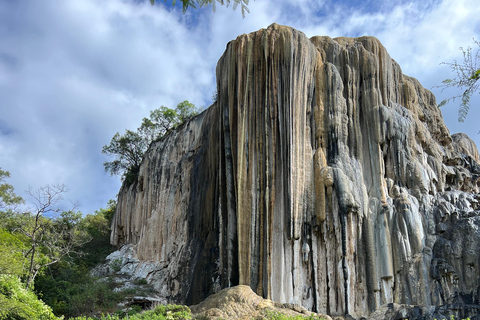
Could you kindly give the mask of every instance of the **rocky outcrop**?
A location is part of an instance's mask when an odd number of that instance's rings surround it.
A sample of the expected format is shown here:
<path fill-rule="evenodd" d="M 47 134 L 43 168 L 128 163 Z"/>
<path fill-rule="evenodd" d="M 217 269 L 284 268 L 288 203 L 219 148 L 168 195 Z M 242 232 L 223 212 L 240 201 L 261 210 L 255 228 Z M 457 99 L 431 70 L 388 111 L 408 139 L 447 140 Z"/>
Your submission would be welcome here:
<path fill-rule="evenodd" d="M 218 100 L 204 112 L 151 147 L 142 164 L 138 180 L 120 190 L 111 239 L 114 245 L 132 244 L 140 261 L 154 266 L 146 276 L 171 301 L 193 304 L 224 288 L 240 284 L 249 286 L 259 295 L 277 302 L 297 304 L 313 311 L 334 315 L 366 316 L 389 302 L 427 307 L 447 304 L 460 294 L 470 297 L 477 304 L 480 277 L 479 242 L 477 226 L 479 181 L 478 150 L 468 137 L 451 138 L 431 92 L 423 88 L 417 80 L 405 75 L 377 39 L 370 37 L 353 38 L 306 37 L 303 33 L 288 27 L 274 25 L 240 37 L 229 43 L 217 66 Z"/>

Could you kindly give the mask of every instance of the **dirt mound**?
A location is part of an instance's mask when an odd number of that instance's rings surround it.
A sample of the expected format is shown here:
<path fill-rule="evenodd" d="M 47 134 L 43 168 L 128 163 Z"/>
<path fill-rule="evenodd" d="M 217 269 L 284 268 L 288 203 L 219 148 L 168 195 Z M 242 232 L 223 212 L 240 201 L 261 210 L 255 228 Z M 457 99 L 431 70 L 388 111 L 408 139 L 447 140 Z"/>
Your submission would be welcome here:
<path fill-rule="evenodd" d="M 320 319 L 331 320 L 330 316 L 313 313 L 298 305 L 290 304 L 284 304 L 276 303 L 268 299 L 264 299 L 253 292 L 249 286 L 243 285 L 233 287 L 224 289 L 212 295 L 202 302 L 196 305 L 191 306 L 192 313 L 197 316 L 205 316 L 211 319 L 243 319 L 248 320 L 265 317 L 269 314 L 274 313 L 280 313 L 289 316 L 303 316 L 307 317 L 312 315 Z"/>

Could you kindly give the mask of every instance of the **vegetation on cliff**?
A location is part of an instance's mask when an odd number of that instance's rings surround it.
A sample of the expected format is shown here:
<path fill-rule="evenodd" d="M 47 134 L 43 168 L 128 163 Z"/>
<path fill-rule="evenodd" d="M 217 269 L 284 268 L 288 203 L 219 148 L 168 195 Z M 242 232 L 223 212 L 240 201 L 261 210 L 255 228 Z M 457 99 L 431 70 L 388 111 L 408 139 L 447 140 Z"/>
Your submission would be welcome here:
<path fill-rule="evenodd" d="M 465 49 L 464 48 L 460 48 L 463 54 L 463 62 L 459 62 L 455 60 L 451 63 L 443 63 L 450 67 L 452 72 L 456 73 L 457 77 L 450 79 L 445 79 L 439 87 L 444 89 L 454 87 L 461 89 L 464 93 L 444 100 L 438 105 L 441 107 L 451 101 L 455 101 L 457 99 L 461 99 L 461 102 L 458 113 L 458 121 L 463 123 L 467 116 L 470 108 L 470 101 L 472 94 L 479 92 L 480 86 L 480 42 L 474 39 L 474 43 L 479 47 L 475 50 L 470 46 Z"/>
<path fill-rule="evenodd" d="M 171 130 L 179 126 L 198 113 L 196 107 L 191 103 L 185 100 L 177 105 L 176 109 L 172 109 L 162 106 L 157 109 L 151 110 L 149 118 L 143 118 L 141 126 L 136 131 L 128 130 L 122 135 L 117 132 L 113 137 L 109 145 L 103 146 L 102 153 L 115 157 L 114 161 L 108 161 L 104 162 L 105 171 L 113 175 L 122 175 L 122 179 L 130 184 L 136 179 L 140 166 L 145 154 L 152 142 L 157 141 Z"/>

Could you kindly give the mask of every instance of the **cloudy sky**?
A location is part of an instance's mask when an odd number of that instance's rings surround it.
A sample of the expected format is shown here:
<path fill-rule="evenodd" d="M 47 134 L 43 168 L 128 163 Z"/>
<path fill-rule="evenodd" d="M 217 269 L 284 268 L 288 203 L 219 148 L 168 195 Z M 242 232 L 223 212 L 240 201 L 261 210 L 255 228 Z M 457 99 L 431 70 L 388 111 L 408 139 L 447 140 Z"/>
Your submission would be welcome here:
<path fill-rule="evenodd" d="M 250 13 L 243 19 L 239 10 L 218 6 L 214 14 L 210 8 L 190 10 L 183 16 L 180 6 L 172 7 L 170 1 L 159 0 L 153 8 L 148 1 L 118 0 L 72 0 L 66 1 L 0 0 L 0 168 L 10 171 L 12 177 L 8 180 L 22 197 L 29 186 L 33 189 L 49 184 L 66 184 L 70 190 L 64 197 L 81 205 L 77 208 L 86 214 L 104 206 L 109 199 L 115 198 L 120 186 L 120 177 L 109 177 L 103 168 L 103 162 L 111 159 L 100 153 L 102 146 L 109 143 L 114 133 L 137 128 L 149 111 L 162 105 L 172 107 L 186 99 L 200 108 L 210 105 L 215 86 L 215 67 L 228 42 L 241 34 L 255 31 L 274 23 L 292 26 L 304 32 L 307 36 L 326 35 L 333 37 L 370 35 L 378 38 L 407 75 L 414 77 L 437 95 L 437 102 L 461 92 L 454 90 L 442 91 L 432 87 L 453 76 L 448 67 L 439 63 L 463 59 L 459 47 L 475 46 L 472 38 L 480 39 L 480 7 L 477 0 L 424 0 L 420 1 L 388 0 L 357 1 L 353 0 L 252 0 L 249 5 Z M 476 94 L 468 119 L 460 125 L 457 121 L 458 104 L 452 103 L 441 109 L 451 133 L 466 132 L 480 146 L 480 95 Z"/>

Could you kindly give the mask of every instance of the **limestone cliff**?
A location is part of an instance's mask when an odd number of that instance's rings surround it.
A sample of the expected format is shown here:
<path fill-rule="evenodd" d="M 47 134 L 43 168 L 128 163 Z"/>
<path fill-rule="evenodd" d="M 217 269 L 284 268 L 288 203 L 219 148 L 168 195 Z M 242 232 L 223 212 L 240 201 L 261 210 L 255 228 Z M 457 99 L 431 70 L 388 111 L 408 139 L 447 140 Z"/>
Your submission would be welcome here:
<path fill-rule="evenodd" d="M 450 303 L 460 292 L 478 303 L 480 272 L 480 245 L 478 199 L 480 170 L 476 146 L 468 137 L 460 135 L 452 140 L 431 92 L 423 88 L 416 79 L 406 76 L 377 39 L 371 37 L 351 38 L 307 37 L 298 30 L 275 25 L 240 37 L 229 43 L 217 66 L 218 100 L 204 112 L 152 146 L 141 166 L 139 180 L 120 189 L 111 240 L 114 245 L 133 244 L 139 261 L 155 266 L 145 276 L 167 297 L 177 302 L 196 303 L 223 288 L 240 284 L 249 286 L 259 295 L 280 303 L 293 303 L 321 313 L 367 315 L 386 303 L 432 306 Z"/>

